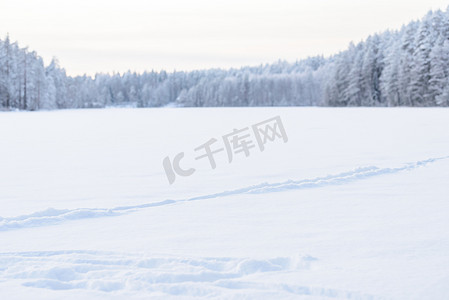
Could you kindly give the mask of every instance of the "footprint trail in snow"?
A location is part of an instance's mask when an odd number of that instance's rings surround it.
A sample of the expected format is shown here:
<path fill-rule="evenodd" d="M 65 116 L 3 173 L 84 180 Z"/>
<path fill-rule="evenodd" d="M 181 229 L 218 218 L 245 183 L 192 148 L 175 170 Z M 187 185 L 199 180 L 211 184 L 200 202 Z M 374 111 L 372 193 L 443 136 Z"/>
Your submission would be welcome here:
<path fill-rule="evenodd" d="M 44 226 L 58 224 L 67 221 L 94 218 L 117 216 L 153 207 L 177 204 L 190 201 L 202 200 L 235 195 L 248 194 L 260 194 L 302 189 L 315 188 L 345 184 L 382 175 L 398 173 L 404 171 L 410 171 L 437 161 L 449 158 L 449 156 L 434 158 L 405 164 L 404 166 L 392 168 L 380 168 L 375 166 L 361 167 L 354 170 L 312 179 L 293 180 L 277 183 L 263 183 L 238 189 L 184 199 L 174 200 L 167 200 L 137 205 L 114 207 L 116 208 L 88 208 L 66 209 L 56 209 L 50 208 L 46 210 L 26 215 L 6 218 L 0 217 L 0 231 L 6 231 L 24 228 Z"/>

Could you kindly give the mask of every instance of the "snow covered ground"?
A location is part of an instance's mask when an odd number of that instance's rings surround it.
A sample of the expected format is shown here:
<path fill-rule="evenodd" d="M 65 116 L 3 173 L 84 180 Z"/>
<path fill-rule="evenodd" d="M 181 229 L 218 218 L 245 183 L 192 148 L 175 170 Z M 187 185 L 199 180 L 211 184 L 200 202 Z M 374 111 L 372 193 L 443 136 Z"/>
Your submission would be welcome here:
<path fill-rule="evenodd" d="M 234 299 L 449 299 L 449 110 L 442 108 L 217 108 L 191 109 L 164 108 L 160 109 L 119 109 L 0 113 L 0 299 L 187 299 L 201 297 Z M 222 135 L 280 115 L 288 137 L 288 142 L 278 139 L 268 142 L 263 152 L 254 146 L 248 157 L 238 152 L 229 163 L 225 150 L 216 154 L 216 169 L 212 169 L 207 159 L 195 160 L 195 148 L 216 137 L 219 147 Z M 183 168 L 195 167 L 195 174 L 178 178 L 170 186 L 161 163 L 166 156 L 172 157 L 184 151 Z"/>

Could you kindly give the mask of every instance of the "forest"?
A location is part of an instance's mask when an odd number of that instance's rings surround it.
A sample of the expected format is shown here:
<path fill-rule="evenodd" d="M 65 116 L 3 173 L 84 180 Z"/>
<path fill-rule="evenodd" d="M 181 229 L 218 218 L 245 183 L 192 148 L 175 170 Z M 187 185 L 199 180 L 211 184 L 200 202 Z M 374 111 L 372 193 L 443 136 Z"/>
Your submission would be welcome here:
<path fill-rule="evenodd" d="M 346 50 L 329 57 L 318 56 L 292 62 L 280 60 L 274 63 L 228 69 L 212 69 L 192 71 L 152 71 L 137 73 L 131 71 L 111 74 L 98 73 L 94 76 L 69 76 L 55 57 L 47 66 L 36 52 L 19 46 L 18 42 L 11 42 L 9 35 L 0 41 L 0 110 L 28 110 L 82 108 L 99 108 L 111 106 L 155 107 L 171 104 L 178 106 L 197 107 L 245 106 L 449 106 L 449 14 L 449 10 L 430 11 L 422 20 L 412 22 L 395 31 L 390 30 L 372 35 L 358 43 L 351 43 Z"/>

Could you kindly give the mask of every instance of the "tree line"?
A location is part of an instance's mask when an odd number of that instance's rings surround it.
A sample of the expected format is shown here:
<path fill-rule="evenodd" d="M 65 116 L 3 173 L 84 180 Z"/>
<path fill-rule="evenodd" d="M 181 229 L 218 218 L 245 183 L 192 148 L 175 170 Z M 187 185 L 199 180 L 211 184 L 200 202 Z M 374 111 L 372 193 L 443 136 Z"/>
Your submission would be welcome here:
<path fill-rule="evenodd" d="M 356 44 L 351 43 L 348 49 L 330 57 L 316 56 L 294 62 L 279 61 L 274 63 L 228 70 L 213 69 L 184 72 L 153 71 L 140 73 L 131 72 L 108 74 L 99 73 L 94 76 L 68 76 L 55 58 L 46 67 L 42 58 L 27 48 L 20 48 L 17 42 L 11 42 L 9 36 L 0 41 L 0 110 L 26 110 L 80 108 L 96 108 L 111 106 L 159 107 L 172 103 L 177 105 L 198 107 L 207 106 L 449 106 L 449 9 L 445 11 L 431 11 L 423 19 L 406 24 L 399 30 L 375 34 Z"/>

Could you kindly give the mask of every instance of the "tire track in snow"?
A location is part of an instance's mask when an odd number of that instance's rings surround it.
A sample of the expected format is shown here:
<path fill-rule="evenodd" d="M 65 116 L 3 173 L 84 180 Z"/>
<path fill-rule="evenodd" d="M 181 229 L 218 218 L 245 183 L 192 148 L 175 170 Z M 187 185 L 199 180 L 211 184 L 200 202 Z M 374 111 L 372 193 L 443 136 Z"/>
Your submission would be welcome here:
<path fill-rule="evenodd" d="M 184 199 L 174 200 L 167 200 L 139 205 L 123 206 L 112 208 L 88 208 L 66 209 L 56 209 L 50 208 L 46 210 L 26 215 L 14 217 L 4 218 L 0 217 L 0 231 L 6 231 L 16 229 L 52 225 L 72 220 L 117 216 L 134 212 L 143 209 L 186 202 L 216 198 L 242 194 L 261 194 L 301 189 L 314 188 L 345 184 L 382 175 L 398 173 L 404 171 L 409 171 L 429 164 L 437 161 L 449 158 L 449 156 L 433 158 L 412 163 L 408 163 L 400 167 L 390 168 L 381 168 L 374 166 L 362 167 L 349 171 L 327 176 L 310 179 L 294 180 L 288 180 L 284 182 L 276 183 L 263 183 L 238 189 Z"/>

